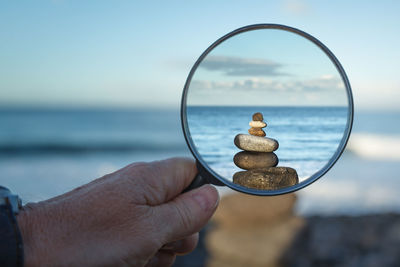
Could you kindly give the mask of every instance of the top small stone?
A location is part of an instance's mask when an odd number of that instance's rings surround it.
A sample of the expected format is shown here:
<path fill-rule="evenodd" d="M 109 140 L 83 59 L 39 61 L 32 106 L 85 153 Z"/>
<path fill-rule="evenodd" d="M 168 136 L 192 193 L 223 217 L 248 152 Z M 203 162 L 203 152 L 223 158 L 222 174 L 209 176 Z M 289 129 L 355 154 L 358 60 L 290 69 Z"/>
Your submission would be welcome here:
<path fill-rule="evenodd" d="M 254 113 L 252 117 L 252 120 L 255 121 L 263 121 L 263 117 L 262 113 L 258 112 L 256 113 Z"/>

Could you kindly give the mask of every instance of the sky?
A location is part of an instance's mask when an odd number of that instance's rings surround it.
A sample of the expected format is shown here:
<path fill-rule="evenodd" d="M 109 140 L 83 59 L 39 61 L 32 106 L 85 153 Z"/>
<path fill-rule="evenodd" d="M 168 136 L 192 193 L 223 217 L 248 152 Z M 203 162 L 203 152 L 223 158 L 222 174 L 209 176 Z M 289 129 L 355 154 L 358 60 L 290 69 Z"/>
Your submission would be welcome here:
<path fill-rule="evenodd" d="M 352 86 L 356 109 L 378 110 L 383 109 L 400 110 L 400 76 L 397 72 L 400 68 L 400 18 L 400 1 L 317 1 L 295 0 L 273 1 L 100 1 L 39 0 L 35 1 L 1 1 L 0 9 L 0 105 L 37 106 L 100 106 L 123 107 L 179 107 L 183 87 L 192 66 L 204 50 L 217 39 L 236 28 L 255 23 L 278 23 L 301 29 L 319 39 L 334 53 L 344 67 Z"/>
<path fill-rule="evenodd" d="M 192 105 L 208 105 L 247 106 L 348 106 L 348 100 L 344 82 L 334 64 L 322 49 L 307 39 L 297 34 L 279 29 L 263 28 L 244 32 L 231 37 L 214 47 L 202 60 L 195 71 L 188 89 L 187 104 Z"/>

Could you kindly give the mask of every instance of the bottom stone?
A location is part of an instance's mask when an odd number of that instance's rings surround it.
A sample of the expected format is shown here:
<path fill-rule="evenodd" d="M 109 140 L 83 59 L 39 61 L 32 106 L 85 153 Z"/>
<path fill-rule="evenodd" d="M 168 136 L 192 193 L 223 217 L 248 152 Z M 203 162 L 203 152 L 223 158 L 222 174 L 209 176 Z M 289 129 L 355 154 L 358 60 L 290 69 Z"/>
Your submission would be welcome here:
<path fill-rule="evenodd" d="M 261 168 L 238 172 L 233 175 L 233 182 L 240 185 L 250 188 L 258 189 L 263 190 L 275 190 L 294 185 L 298 183 L 298 176 L 296 170 L 292 168 L 286 167 L 270 167 L 266 168 Z"/>

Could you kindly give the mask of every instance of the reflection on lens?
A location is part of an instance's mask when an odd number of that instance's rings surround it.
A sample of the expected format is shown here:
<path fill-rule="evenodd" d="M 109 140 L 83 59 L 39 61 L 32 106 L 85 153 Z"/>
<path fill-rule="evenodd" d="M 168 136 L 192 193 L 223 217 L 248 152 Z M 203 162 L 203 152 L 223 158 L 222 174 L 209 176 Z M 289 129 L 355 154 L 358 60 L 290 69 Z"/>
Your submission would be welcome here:
<path fill-rule="evenodd" d="M 287 167 L 275 167 L 278 163 L 278 158 L 274 151 L 278 149 L 279 145 L 278 141 L 274 139 L 266 137 L 266 134 L 263 129 L 268 126 L 264 121 L 262 113 L 258 112 L 252 115 L 252 120 L 249 124 L 251 128 L 248 131 L 249 134 L 237 134 L 234 140 L 234 143 L 238 148 L 244 150 L 234 155 L 233 161 L 235 165 L 240 168 L 246 170 L 237 172 L 233 175 L 233 182 L 240 185 L 250 188 L 265 190 L 274 190 L 294 185 L 298 183 L 298 177 L 297 173 L 294 169 Z"/>

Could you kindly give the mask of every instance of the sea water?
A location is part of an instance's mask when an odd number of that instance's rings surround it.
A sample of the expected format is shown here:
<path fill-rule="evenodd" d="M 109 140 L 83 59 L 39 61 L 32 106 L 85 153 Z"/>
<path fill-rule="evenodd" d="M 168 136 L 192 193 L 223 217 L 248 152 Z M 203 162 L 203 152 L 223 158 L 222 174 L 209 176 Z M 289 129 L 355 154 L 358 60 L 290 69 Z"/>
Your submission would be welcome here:
<path fill-rule="evenodd" d="M 178 110 L 162 109 L 122 109 L 34 108 L 2 108 L 0 112 L 0 185 L 4 185 L 21 195 L 25 202 L 42 200 L 65 192 L 94 179 L 123 167 L 133 162 L 158 160 L 169 157 L 178 156 L 190 156 L 181 130 Z"/>
<path fill-rule="evenodd" d="M 241 170 L 233 164 L 233 156 L 241 150 L 234 145 L 234 139 L 237 134 L 248 134 L 249 124 L 255 112 L 261 112 L 267 125 L 264 129 L 268 137 L 276 139 L 279 143 L 279 149 L 275 151 L 279 159 L 279 165 L 295 168 L 301 181 L 309 177 L 324 167 L 336 152 L 345 132 L 348 113 L 347 108 L 342 107 L 241 107 L 192 106 L 187 108 L 188 127 L 193 141 L 197 150 L 209 166 L 224 178 L 231 180 L 234 173 Z"/>
<path fill-rule="evenodd" d="M 157 160 L 174 156 L 191 157 L 182 133 L 179 111 L 175 109 L 98 109 L 58 108 L 0 108 L 0 184 L 8 187 L 21 196 L 25 202 L 43 200 L 65 192 L 124 166 L 132 162 Z M 316 182 L 304 189 L 298 191 L 297 212 L 301 214 L 353 214 L 394 211 L 400 211 L 400 183 L 399 168 L 400 158 L 392 151 L 400 151 L 400 113 L 386 112 L 361 111 L 356 112 L 352 136 L 346 151 L 330 171 Z M 324 147 L 338 141 L 338 135 L 316 133 L 312 129 L 313 119 L 305 120 L 298 112 L 292 113 L 292 119 L 279 118 L 267 110 L 250 110 L 263 112 L 268 125 L 266 129 L 267 135 L 279 140 L 280 147 L 277 151 L 281 166 L 308 161 L 315 163 L 324 159 Z M 248 111 L 242 110 L 236 114 L 238 122 L 236 127 L 223 116 L 201 118 L 209 120 L 209 126 L 215 125 L 219 129 L 229 129 L 233 131 L 226 137 L 226 142 L 233 146 L 233 136 L 239 132 L 246 133 L 250 119 Z M 213 140 L 209 140 L 200 146 L 209 156 L 210 162 L 215 162 L 222 157 L 230 157 L 239 151 L 236 147 L 224 148 L 226 153 L 218 153 L 211 147 Z M 284 151 L 296 146 L 305 147 L 309 142 L 301 142 L 318 136 L 323 139 L 309 143 L 314 152 L 306 156 Z M 327 129 L 333 129 L 341 123 L 331 114 L 331 119 L 325 120 Z M 288 139 L 284 133 L 298 128 L 307 131 Z M 364 153 L 372 144 L 377 145 L 382 156 L 376 157 L 376 153 Z M 234 191 L 220 186 L 220 193 L 230 193 Z M 388 146 L 386 140 L 390 140 Z"/>

